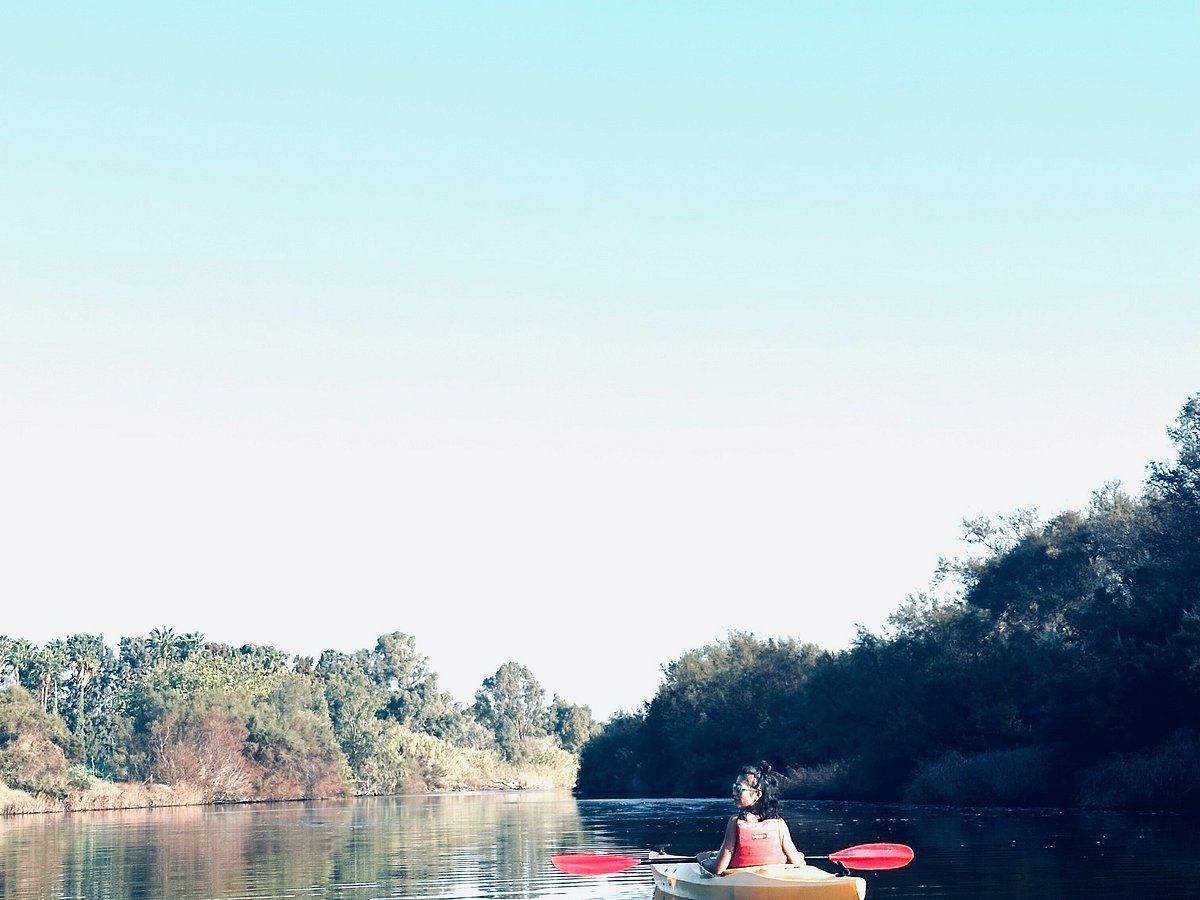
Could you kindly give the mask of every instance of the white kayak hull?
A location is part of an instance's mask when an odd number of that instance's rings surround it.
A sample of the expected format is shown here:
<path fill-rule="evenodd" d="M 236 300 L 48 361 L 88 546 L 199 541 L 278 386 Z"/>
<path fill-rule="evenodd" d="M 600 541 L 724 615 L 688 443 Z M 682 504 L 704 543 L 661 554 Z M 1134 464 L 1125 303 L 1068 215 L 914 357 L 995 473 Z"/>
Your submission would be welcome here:
<path fill-rule="evenodd" d="M 683 900 L 864 900 L 866 893 L 866 880 L 860 877 L 835 875 L 816 867 L 804 865 L 776 865 L 730 870 L 719 876 L 713 876 L 695 862 L 651 864 L 656 887 L 665 895 Z"/>

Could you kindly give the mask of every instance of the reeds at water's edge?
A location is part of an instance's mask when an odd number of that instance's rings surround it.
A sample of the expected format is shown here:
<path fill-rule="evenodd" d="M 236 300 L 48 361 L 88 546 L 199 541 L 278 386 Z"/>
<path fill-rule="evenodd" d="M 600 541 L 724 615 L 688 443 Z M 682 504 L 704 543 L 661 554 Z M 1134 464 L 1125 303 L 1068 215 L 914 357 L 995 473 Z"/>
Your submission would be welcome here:
<path fill-rule="evenodd" d="M 199 805 L 210 802 L 202 789 L 186 785 L 171 786 L 156 784 L 124 783 L 120 784 L 100 783 L 97 787 L 72 791 L 65 798 L 57 798 L 10 788 L 0 783 L 0 815 L 17 815 L 62 812 L 114 810 L 140 808 Z"/>

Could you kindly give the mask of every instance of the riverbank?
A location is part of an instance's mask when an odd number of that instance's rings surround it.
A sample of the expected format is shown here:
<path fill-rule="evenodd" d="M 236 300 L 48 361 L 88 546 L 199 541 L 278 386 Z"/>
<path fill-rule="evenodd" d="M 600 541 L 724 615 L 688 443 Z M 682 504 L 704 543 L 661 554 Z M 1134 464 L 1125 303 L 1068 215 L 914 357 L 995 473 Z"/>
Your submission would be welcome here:
<path fill-rule="evenodd" d="M 189 785 L 177 785 L 104 782 L 98 779 L 91 787 L 71 791 L 61 798 L 14 789 L 0 782 L 0 816 L 15 816 L 36 814 L 102 811 L 172 807 L 335 799 L 327 796 L 282 796 L 235 800 L 210 798 L 202 789 Z M 536 781 L 532 782 L 513 779 L 467 786 L 444 793 L 499 792 L 554 789 L 555 785 Z M 353 795 L 340 793 L 337 797 L 348 797 Z"/>

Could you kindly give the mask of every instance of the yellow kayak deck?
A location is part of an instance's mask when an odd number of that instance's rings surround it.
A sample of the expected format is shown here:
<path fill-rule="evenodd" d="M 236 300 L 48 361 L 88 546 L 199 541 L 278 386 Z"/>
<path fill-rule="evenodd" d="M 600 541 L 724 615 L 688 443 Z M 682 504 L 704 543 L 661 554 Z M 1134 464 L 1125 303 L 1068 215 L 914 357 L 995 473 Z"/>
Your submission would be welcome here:
<path fill-rule="evenodd" d="M 816 867 L 804 865 L 774 865 L 730 870 L 719 876 L 713 876 L 695 862 L 651 864 L 656 887 L 665 895 L 683 900 L 864 900 L 866 893 L 866 880 L 860 877 L 835 875 Z"/>

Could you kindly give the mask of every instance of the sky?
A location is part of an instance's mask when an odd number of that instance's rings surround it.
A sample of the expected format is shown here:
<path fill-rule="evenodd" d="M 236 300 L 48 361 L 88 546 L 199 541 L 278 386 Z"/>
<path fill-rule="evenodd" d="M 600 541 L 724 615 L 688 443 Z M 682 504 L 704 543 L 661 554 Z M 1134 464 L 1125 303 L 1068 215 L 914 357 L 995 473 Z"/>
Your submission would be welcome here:
<path fill-rule="evenodd" d="M 527 666 L 545 689 L 604 718 L 651 699 L 669 662 L 738 631 L 847 648 L 860 626 L 879 634 L 906 597 L 928 589 L 939 558 L 961 555 L 964 518 L 1081 509 L 1108 480 L 1140 494 L 1149 462 L 1173 458 L 1166 430 L 1199 386 L 1200 12 L 1194 2 L 1098 3 L 303 3 L 284 3 L 5 3 L 0 25 L 0 632 L 41 642 L 83 631 L 116 640 L 162 627 L 304 655 L 369 648 L 383 632 L 410 633 L 443 687 L 464 703 L 507 660 Z"/>

